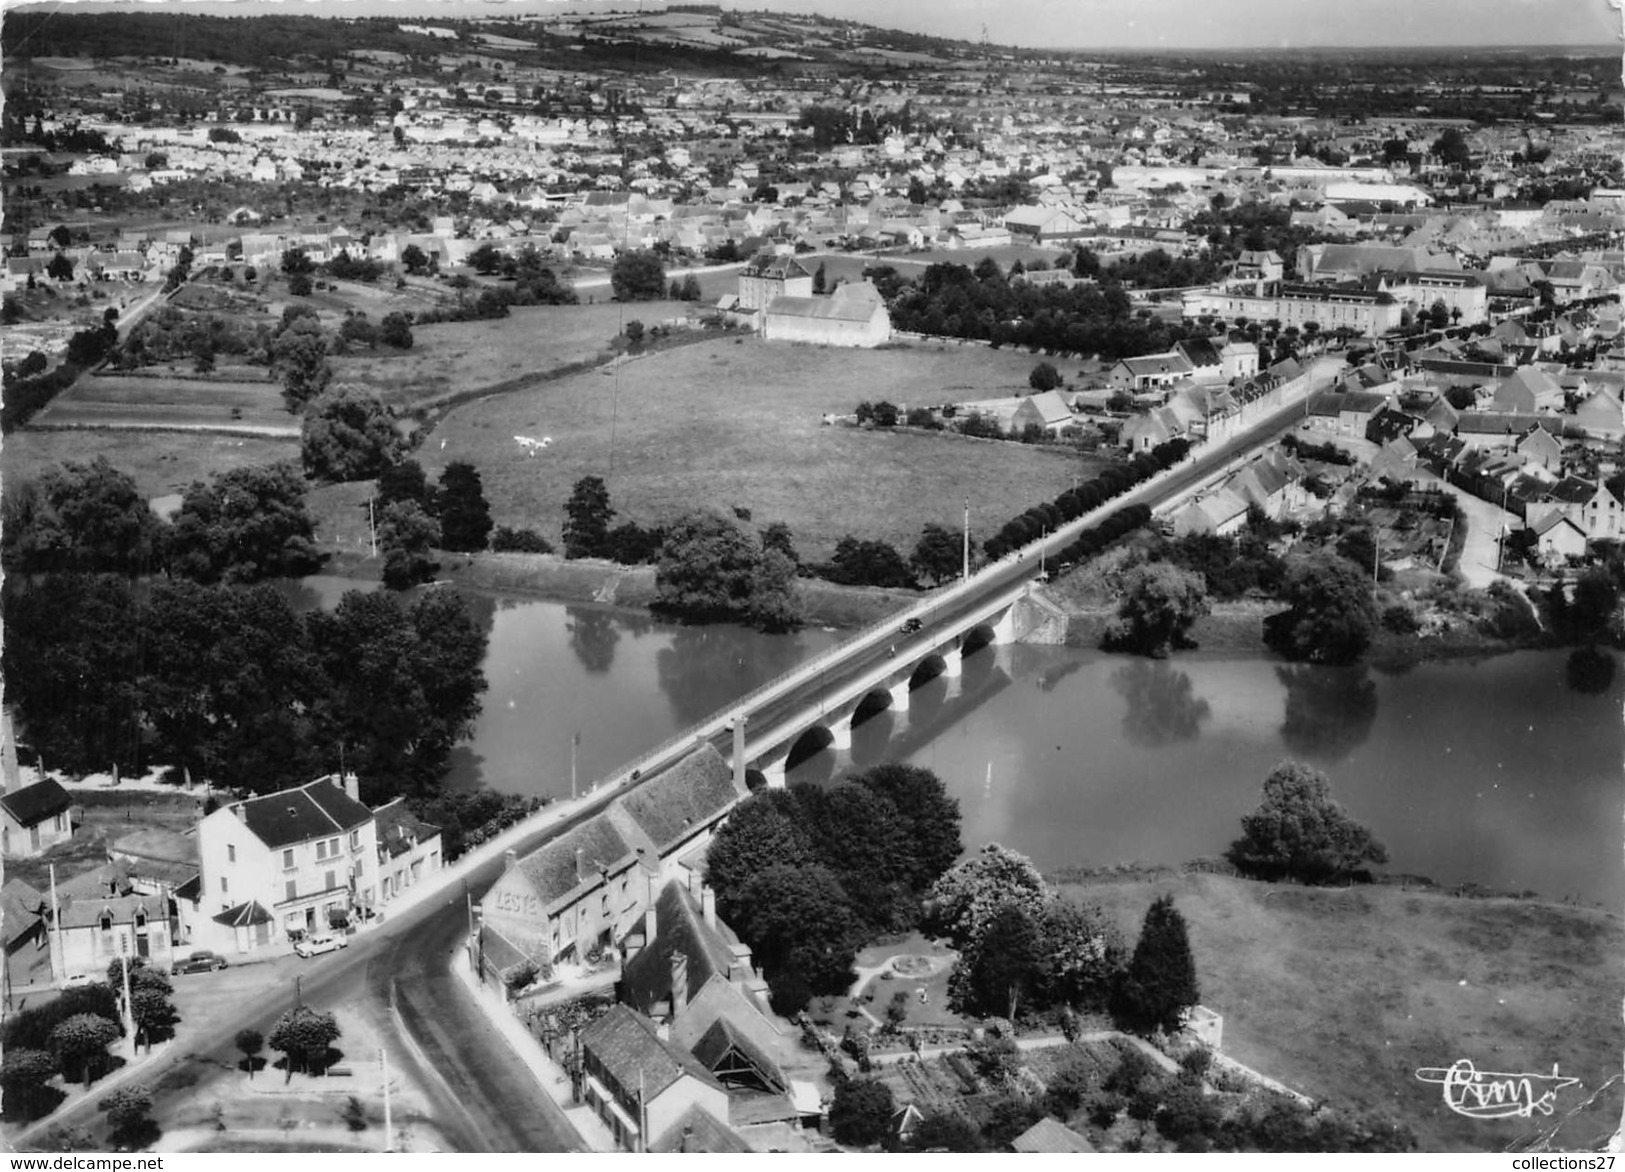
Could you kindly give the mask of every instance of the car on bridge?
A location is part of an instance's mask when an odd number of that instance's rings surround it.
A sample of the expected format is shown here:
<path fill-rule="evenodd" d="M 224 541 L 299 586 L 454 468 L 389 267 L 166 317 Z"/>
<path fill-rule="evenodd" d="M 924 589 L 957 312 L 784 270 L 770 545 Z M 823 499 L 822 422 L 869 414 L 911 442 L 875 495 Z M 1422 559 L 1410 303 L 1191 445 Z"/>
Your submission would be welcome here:
<path fill-rule="evenodd" d="M 900 628 L 900 634 L 908 635 L 917 633 L 923 629 L 923 622 L 919 617 L 907 619 Z"/>

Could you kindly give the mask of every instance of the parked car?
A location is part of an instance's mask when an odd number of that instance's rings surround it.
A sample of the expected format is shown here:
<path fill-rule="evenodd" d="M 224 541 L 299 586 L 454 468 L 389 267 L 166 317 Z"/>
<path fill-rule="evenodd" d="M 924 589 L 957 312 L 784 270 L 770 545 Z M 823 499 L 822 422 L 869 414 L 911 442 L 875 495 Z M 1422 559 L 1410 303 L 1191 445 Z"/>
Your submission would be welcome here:
<path fill-rule="evenodd" d="M 225 958 L 210 950 L 199 950 L 176 962 L 173 967 L 173 974 L 181 975 L 225 969 L 228 963 Z"/>
<path fill-rule="evenodd" d="M 295 953 L 301 957 L 308 958 L 347 947 L 347 938 L 341 935 L 319 935 L 305 938 L 295 944 Z"/>

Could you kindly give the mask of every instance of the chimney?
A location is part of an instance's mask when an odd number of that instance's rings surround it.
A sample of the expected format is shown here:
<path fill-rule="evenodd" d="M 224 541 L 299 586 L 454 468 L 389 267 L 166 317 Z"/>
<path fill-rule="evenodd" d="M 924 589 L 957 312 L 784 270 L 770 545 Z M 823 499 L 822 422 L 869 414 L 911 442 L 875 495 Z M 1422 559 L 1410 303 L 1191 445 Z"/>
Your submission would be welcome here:
<path fill-rule="evenodd" d="M 343 791 L 354 801 L 359 802 L 359 782 L 358 775 L 351 770 L 342 774 L 341 780 Z"/>
<path fill-rule="evenodd" d="M 655 906 L 651 903 L 646 909 L 644 915 L 644 939 L 645 947 L 651 947 L 657 935 L 657 912 Z"/>
<path fill-rule="evenodd" d="M 680 951 L 674 951 L 671 957 L 671 994 L 672 1004 L 671 1019 L 675 1020 L 689 1000 L 688 991 L 687 957 Z"/>
<path fill-rule="evenodd" d="M 702 912 L 706 924 L 714 930 L 717 925 L 716 920 L 715 893 L 712 887 L 707 885 L 702 887 L 701 892 Z"/>
<path fill-rule="evenodd" d="M 747 985 L 754 975 L 751 964 L 752 953 L 750 946 L 741 943 L 730 946 L 730 959 L 728 975 L 729 982 L 736 989 L 742 992 L 746 991 Z"/>

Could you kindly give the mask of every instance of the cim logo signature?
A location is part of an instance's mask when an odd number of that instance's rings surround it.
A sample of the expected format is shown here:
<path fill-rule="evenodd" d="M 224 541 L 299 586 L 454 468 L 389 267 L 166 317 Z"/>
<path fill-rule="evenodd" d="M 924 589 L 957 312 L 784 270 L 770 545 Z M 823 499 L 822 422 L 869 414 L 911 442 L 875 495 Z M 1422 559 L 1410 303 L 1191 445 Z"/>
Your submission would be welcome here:
<path fill-rule="evenodd" d="M 1444 1102 L 1452 1110 L 1468 1118 L 1481 1119 L 1528 1117 L 1537 1111 L 1544 1115 L 1552 1115 L 1558 1091 L 1579 1084 L 1579 1079 L 1560 1076 L 1555 1063 L 1550 1075 L 1478 1071 L 1470 1059 L 1461 1059 L 1446 1068 L 1421 1068 L 1416 1071 L 1416 1077 L 1423 1082 L 1442 1084 Z"/>

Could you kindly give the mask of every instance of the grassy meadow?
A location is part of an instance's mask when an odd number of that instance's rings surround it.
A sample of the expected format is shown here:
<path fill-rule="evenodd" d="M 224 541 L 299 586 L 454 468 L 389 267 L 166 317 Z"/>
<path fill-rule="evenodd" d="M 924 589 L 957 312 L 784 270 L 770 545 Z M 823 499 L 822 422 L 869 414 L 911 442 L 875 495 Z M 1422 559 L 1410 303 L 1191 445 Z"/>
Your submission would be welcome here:
<path fill-rule="evenodd" d="M 1500 1151 L 1529 1134 L 1562 1126 L 1550 1150 L 1596 1147 L 1617 1127 L 1625 1097 L 1617 1081 L 1584 1110 L 1575 1110 L 1619 1074 L 1622 930 L 1615 914 L 1553 903 L 1499 899 L 1475 900 L 1385 886 L 1330 889 L 1265 884 L 1205 873 L 1154 879 L 1064 886 L 1067 895 L 1101 904 L 1134 940 L 1146 909 L 1157 896 L 1170 893 L 1187 920 L 1204 1004 L 1224 1016 L 1223 1052 L 1311 1097 L 1382 1113 L 1414 1129 L 1422 1150 Z M 1474 1121 L 1445 1108 L 1440 1085 L 1416 1079 L 1419 1067 L 1444 1067 L 1469 1058 L 1480 1071 L 1550 1074 L 1553 1064 L 1584 1085 L 1560 1091 L 1552 1117 Z"/>
<path fill-rule="evenodd" d="M 570 487 L 583 475 L 602 475 L 609 483 L 613 504 L 622 515 L 647 524 L 698 506 L 749 509 L 756 527 L 778 519 L 789 524 L 804 556 L 826 558 L 843 534 L 883 539 L 909 551 L 928 521 L 958 527 L 966 495 L 971 499 L 973 533 L 988 533 L 1017 512 L 1058 494 L 1095 466 L 1072 451 L 821 425 L 823 414 L 850 412 L 861 399 L 926 405 L 1006 395 L 1024 391 L 1033 356 L 941 344 L 859 351 L 776 345 L 725 335 L 717 338 L 452 408 L 432 431 L 417 455 L 432 478 L 451 460 L 470 460 L 479 469 L 498 524 L 530 526 L 557 540 Z M 527 457 L 514 440 L 515 436 L 553 437 L 550 449 Z"/>

